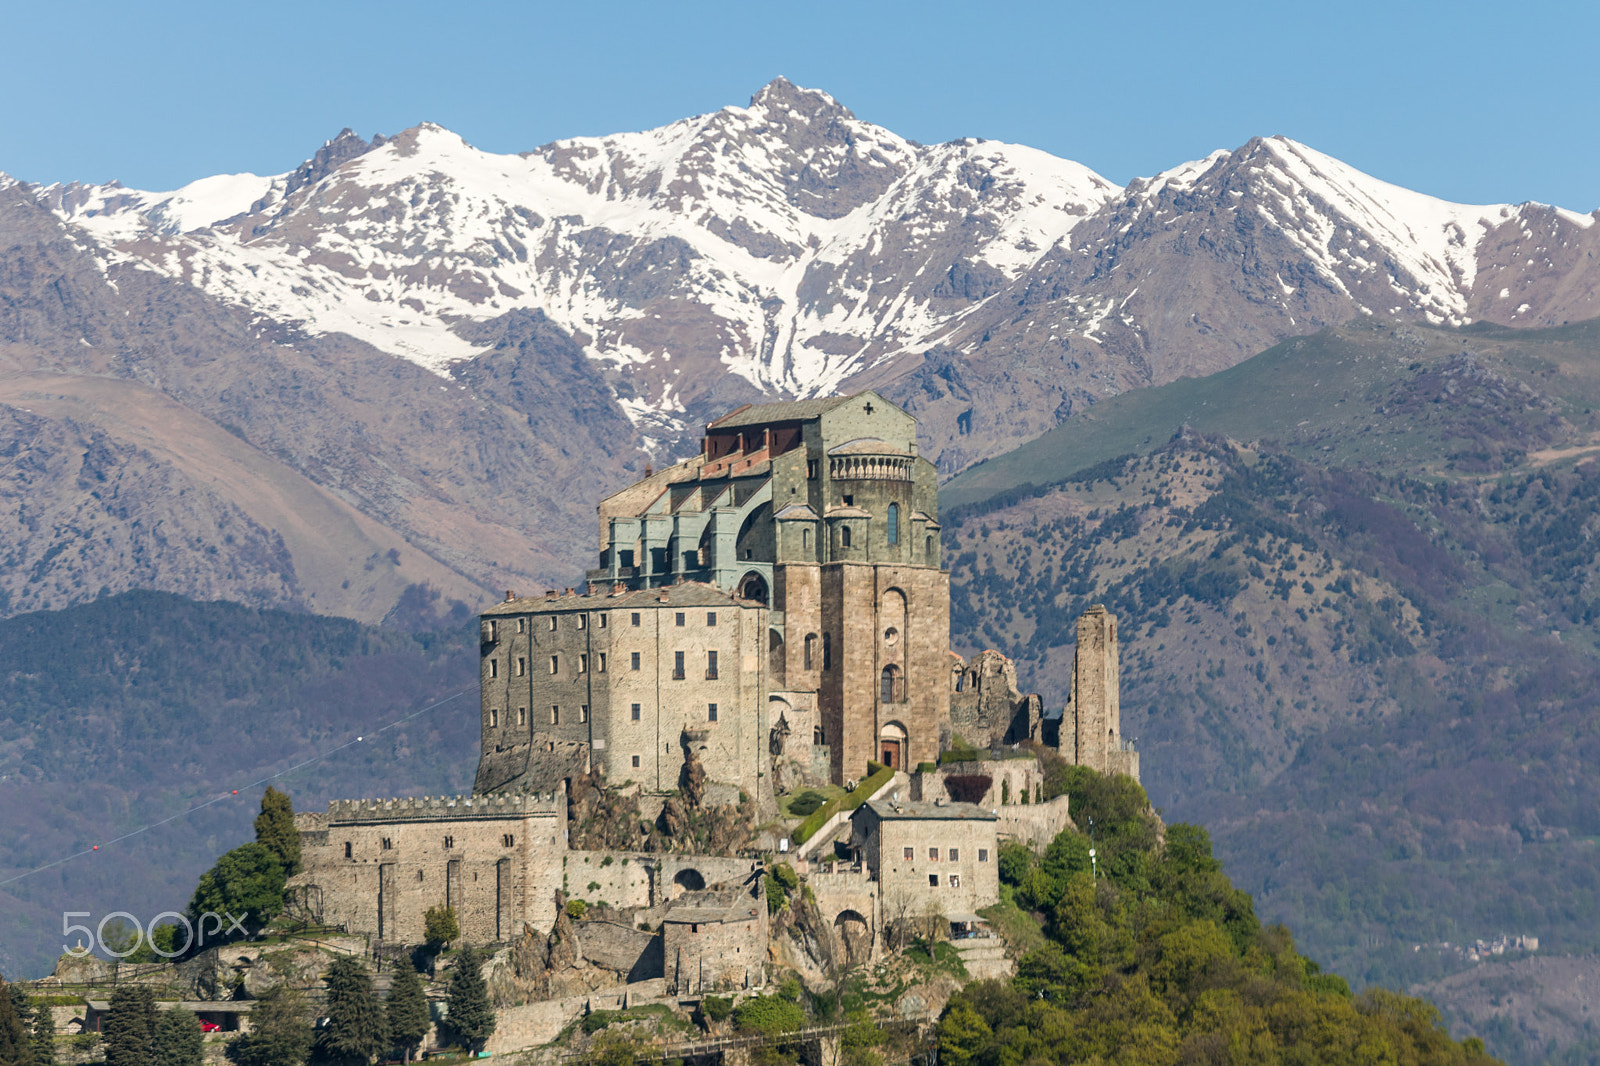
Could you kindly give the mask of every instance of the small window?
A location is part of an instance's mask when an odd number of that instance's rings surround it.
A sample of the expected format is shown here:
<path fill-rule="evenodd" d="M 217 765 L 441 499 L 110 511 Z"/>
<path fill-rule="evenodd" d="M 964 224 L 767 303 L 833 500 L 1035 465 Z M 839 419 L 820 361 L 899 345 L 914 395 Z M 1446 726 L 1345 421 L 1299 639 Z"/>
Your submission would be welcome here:
<path fill-rule="evenodd" d="M 853 495 L 842 495 L 842 501 L 845 506 L 853 506 Z"/>
<path fill-rule="evenodd" d="M 914 848 L 908 847 L 903 849 L 903 860 L 910 861 L 914 860 Z"/>
<path fill-rule="evenodd" d="M 549 672 L 552 676 L 559 672 L 559 655 L 551 655 L 549 662 Z"/>
<path fill-rule="evenodd" d="M 986 863 L 988 860 L 988 850 L 981 847 L 978 851 L 978 863 Z"/>
<path fill-rule="evenodd" d="M 641 704 L 637 703 L 633 703 L 631 706 L 631 720 L 636 721 L 641 720 Z"/>
<path fill-rule="evenodd" d="M 548 618 L 548 628 L 552 631 L 556 631 L 558 627 L 558 616 L 552 614 Z"/>
<path fill-rule="evenodd" d="M 498 728 L 498 709 L 491 708 L 489 715 L 490 721 L 489 723 L 491 728 Z"/>
<path fill-rule="evenodd" d="M 930 888 L 931 887 L 938 887 L 939 883 L 939 876 L 936 874 L 928 874 Z"/>
<path fill-rule="evenodd" d="M 803 552 L 809 552 L 811 547 L 810 528 L 802 528 L 801 534 L 802 548 Z"/>
<path fill-rule="evenodd" d="M 685 679 L 685 652 L 678 650 L 675 654 L 674 679 Z"/>
<path fill-rule="evenodd" d="M 955 848 L 950 848 L 948 851 L 948 861 L 953 862 L 959 862 L 959 849 Z"/>
<path fill-rule="evenodd" d="M 443 845 L 445 849 L 452 849 L 455 847 L 453 835 L 445 835 Z"/>
<path fill-rule="evenodd" d="M 939 849 L 936 847 L 930 847 L 928 850 L 928 859 L 931 861 L 939 861 Z"/>
<path fill-rule="evenodd" d="M 718 623 L 718 617 L 716 611 L 707 611 L 706 624 L 709 627 L 715 627 Z"/>
<path fill-rule="evenodd" d="M 585 653 L 580 653 L 579 658 L 579 665 L 578 670 L 580 674 L 589 672 L 589 655 Z"/>
<path fill-rule="evenodd" d="M 514 846 L 515 839 L 513 834 L 503 834 L 502 840 L 504 847 L 510 847 Z"/>
<path fill-rule="evenodd" d="M 631 625 L 637 627 L 641 625 L 641 614 L 638 612 L 631 612 Z"/>
<path fill-rule="evenodd" d="M 820 745 L 826 744 L 824 728 L 819 725 L 814 727 L 813 736 L 813 744 Z"/>
<path fill-rule="evenodd" d="M 347 860 L 353 858 L 353 847 L 352 842 L 346 841 L 344 844 L 344 856 Z"/>
<path fill-rule="evenodd" d="M 525 726 L 527 723 L 527 707 L 519 707 L 517 714 L 517 726 Z"/>
<path fill-rule="evenodd" d="M 718 706 L 715 702 L 708 704 L 708 719 L 710 722 L 714 722 L 718 721 Z"/>
<path fill-rule="evenodd" d="M 520 634 L 525 632 L 525 619 L 519 618 L 516 621 L 516 632 Z"/>
<path fill-rule="evenodd" d="M 960 888 L 960 880 L 959 875 L 951 874 L 948 879 L 948 885 L 952 888 Z"/>
<path fill-rule="evenodd" d="M 608 628 L 608 615 L 604 613 L 600 613 L 598 616 L 598 624 L 599 628 L 604 629 Z"/>
<path fill-rule="evenodd" d="M 552 705 L 550 708 L 550 724 L 555 725 L 560 725 L 560 710 L 559 705 Z"/>
<path fill-rule="evenodd" d="M 580 705 L 580 714 L 579 723 L 587 723 L 589 720 L 589 705 Z"/>
<path fill-rule="evenodd" d="M 886 529 L 886 540 L 889 545 L 897 545 L 899 533 L 899 509 L 897 503 L 890 503 L 887 510 Z"/>
<path fill-rule="evenodd" d="M 686 622 L 686 612 L 676 612 L 675 617 L 675 622 L 676 626 L 681 627 L 685 626 Z"/>
<path fill-rule="evenodd" d="M 849 549 L 852 545 L 852 535 L 851 528 L 847 525 L 841 527 L 841 546 Z"/>
<path fill-rule="evenodd" d="M 516 660 L 515 675 L 520 677 L 526 674 L 526 657 L 518 657 Z"/>
<path fill-rule="evenodd" d="M 934 555 L 934 539 L 932 535 L 925 536 L 925 556 L 931 560 Z"/>
<path fill-rule="evenodd" d="M 631 652 L 631 668 L 633 671 L 637 671 L 641 669 L 641 652 Z"/>
<path fill-rule="evenodd" d="M 392 842 L 392 838 L 385 837 L 381 839 L 381 850 L 391 850 L 393 846 Z"/>
<path fill-rule="evenodd" d="M 579 630 L 583 630 L 587 629 L 587 614 L 578 614 L 576 617 L 577 627 Z"/>
<path fill-rule="evenodd" d="M 492 679 L 497 678 L 498 674 L 498 661 L 492 658 L 488 660 L 488 676 Z"/>
<path fill-rule="evenodd" d="M 603 673 L 606 672 L 607 666 L 607 653 L 598 653 L 597 668 L 597 672 Z"/>
<path fill-rule="evenodd" d="M 707 653 L 706 679 L 718 679 L 718 652 L 710 649 Z"/>
<path fill-rule="evenodd" d="M 639 755 L 633 755 L 631 764 L 633 768 L 639 768 L 641 764 L 640 757 Z"/>
<path fill-rule="evenodd" d="M 810 670 L 815 669 L 815 647 L 818 639 L 816 634 L 807 634 L 804 639 L 803 652 L 803 669 Z"/>
<path fill-rule="evenodd" d="M 831 634 L 825 632 L 822 636 L 822 669 L 827 670 L 832 669 L 831 640 Z"/>
<path fill-rule="evenodd" d="M 813 459 L 807 461 L 807 480 L 816 480 L 818 471 L 818 461 Z"/>

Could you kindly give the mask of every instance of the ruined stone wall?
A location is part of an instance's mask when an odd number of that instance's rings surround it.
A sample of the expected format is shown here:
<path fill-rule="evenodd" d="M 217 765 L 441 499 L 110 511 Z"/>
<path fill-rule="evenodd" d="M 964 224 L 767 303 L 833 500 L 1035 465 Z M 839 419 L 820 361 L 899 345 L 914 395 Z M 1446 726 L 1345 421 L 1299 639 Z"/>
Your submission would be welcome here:
<path fill-rule="evenodd" d="M 1029 757 L 1012 759 L 988 759 L 945 764 L 930 772 L 916 772 L 911 779 L 910 799 L 928 802 L 943 800 L 970 802 L 985 808 L 994 809 L 1042 802 L 1044 774 L 1037 759 Z M 989 790 L 980 798 L 962 798 L 951 795 L 945 781 L 954 776 L 985 776 L 990 778 Z"/>
<path fill-rule="evenodd" d="M 569 897 L 583 900 L 591 904 L 603 902 L 617 908 L 648 907 L 652 902 L 652 875 L 647 856 L 638 853 L 572 850 L 564 857 L 563 890 Z"/>
<path fill-rule="evenodd" d="M 558 793 L 544 796 L 465 797 L 376 801 L 334 801 L 326 813 L 296 817 L 302 832 L 302 871 L 289 882 L 304 891 L 309 906 L 324 922 L 387 940 L 418 944 L 424 939 L 424 913 L 434 905 L 454 906 L 464 940 L 493 943 L 511 938 L 527 923 L 544 931 L 553 923 L 556 891 L 561 885 L 561 857 L 565 852 L 565 797 Z"/>
<path fill-rule="evenodd" d="M 1017 744 L 1039 739 L 1043 705 L 1039 694 L 1022 694 L 1017 686 L 1015 662 L 997 651 L 987 650 L 967 660 L 956 659 L 951 665 L 950 716 L 953 733 L 980 750 L 995 744 Z"/>

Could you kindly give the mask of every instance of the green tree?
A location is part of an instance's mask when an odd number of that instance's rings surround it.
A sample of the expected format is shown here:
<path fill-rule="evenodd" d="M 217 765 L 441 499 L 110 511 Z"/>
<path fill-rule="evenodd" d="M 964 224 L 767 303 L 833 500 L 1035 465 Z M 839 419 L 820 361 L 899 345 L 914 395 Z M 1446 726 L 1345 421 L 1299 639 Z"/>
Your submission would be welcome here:
<path fill-rule="evenodd" d="M 31 1035 L 31 1042 L 33 1053 L 33 1066 L 54 1066 L 55 1058 L 55 1028 L 53 1012 L 48 1004 L 41 1002 L 34 1007 Z"/>
<path fill-rule="evenodd" d="M 741 1030 L 754 1030 L 770 1036 L 803 1028 L 806 1018 L 805 1013 L 798 1003 L 779 995 L 766 995 L 747 999 L 735 1009 L 734 1018 L 736 1027 Z"/>
<path fill-rule="evenodd" d="M 228 1054 L 238 1066 L 304 1066 L 313 1044 L 314 1034 L 304 999 L 299 992 L 282 984 L 266 991 L 256 1002 L 251 1014 L 251 1031 L 233 1042 L 229 1047 Z"/>
<path fill-rule="evenodd" d="M 471 1051 L 481 1051 L 495 1028 L 495 1017 L 481 970 L 482 959 L 476 949 L 469 947 L 458 955 L 449 979 L 447 995 L 448 1024 L 451 1029 Z"/>
<path fill-rule="evenodd" d="M 327 1020 L 317 1036 L 316 1046 L 326 1060 L 341 1064 L 368 1063 L 387 1048 L 387 1035 L 381 1004 L 374 989 L 370 973 L 362 960 L 351 956 L 341 956 L 333 962 L 324 978 L 328 989 L 324 1009 Z"/>
<path fill-rule="evenodd" d="M 426 998 L 418 974 L 407 961 L 401 961 L 395 971 L 385 1005 L 385 1014 L 391 1043 L 402 1051 L 404 1061 L 408 1063 L 426 1035 L 430 1024 Z"/>
<path fill-rule="evenodd" d="M 208 912 L 220 915 L 230 914 L 241 918 L 246 924 L 259 928 L 280 912 L 283 906 L 285 883 L 284 869 L 276 855 L 263 844 L 248 843 L 233 849 L 220 857 L 211 869 L 202 875 L 189 907 L 189 916 L 198 930 L 201 917 Z M 222 930 L 229 928 L 225 918 Z"/>
<path fill-rule="evenodd" d="M 938 1026 L 938 1040 L 941 1053 L 954 1066 L 966 1066 L 987 1047 L 993 1036 L 992 1030 L 980 1014 L 964 1002 L 956 1002 L 949 1007 Z"/>
<path fill-rule="evenodd" d="M 454 908 L 450 906 L 438 905 L 427 908 L 424 918 L 424 935 L 428 944 L 436 948 L 456 940 L 460 934 L 458 919 Z"/>
<path fill-rule="evenodd" d="M 198 1017 L 191 1011 L 177 1007 L 159 1013 L 154 1027 L 155 1066 L 203 1066 L 203 1033 Z"/>
<path fill-rule="evenodd" d="M 301 869 L 301 848 L 299 834 L 294 823 L 294 812 L 288 794 L 269 785 L 261 800 L 261 809 L 254 821 L 256 842 L 268 848 L 279 860 L 286 876 L 291 876 Z"/>
<path fill-rule="evenodd" d="M 0 1066 L 31 1066 L 33 1059 L 28 1030 L 16 1007 L 13 990 L 17 986 L 9 985 L 0 978 Z"/>
<path fill-rule="evenodd" d="M 155 1066 L 154 1038 L 155 1014 L 153 991 L 147 986 L 121 985 L 112 992 L 103 1032 L 106 1066 Z"/>

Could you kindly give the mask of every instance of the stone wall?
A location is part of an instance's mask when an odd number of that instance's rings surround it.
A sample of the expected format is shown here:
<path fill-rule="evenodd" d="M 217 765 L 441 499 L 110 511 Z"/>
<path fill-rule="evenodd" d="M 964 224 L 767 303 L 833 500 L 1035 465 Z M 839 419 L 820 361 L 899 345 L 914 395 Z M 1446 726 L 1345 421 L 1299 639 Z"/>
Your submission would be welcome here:
<path fill-rule="evenodd" d="M 934 802 L 941 800 L 968 802 L 990 809 L 997 809 L 1041 802 L 1043 797 L 1043 772 L 1037 759 L 1028 757 L 1008 759 L 984 759 L 945 764 L 930 772 L 919 771 L 911 776 L 910 798 L 917 801 Z M 984 776 L 990 778 L 989 790 L 980 797 L 957 797 L 950 794 L 946 781 L 951 777 L 969 777 Z"/>
<path fill-rule="evenodd" d="M 768 909 L 763 881 L 756 879 L 752 888 L 744 886 L 686 893 L 668 910 L 662 924 L 665 987 L 680 996 L 754 988 L 762 985 L 768 940 Z"/>
<path fill-rule="evenodd" d="M 858 810 L 851 845 L 858 849 L 871 876 L 879 883 L 884 924 L 934 914 L 972 913 L 998 902 L 997 817 L 982 808 L 961 804 L 910 803 L 895 805 L 873 800 Z"/>
<path fill-rule="evenodd" d="M 997 651 L 986 650 L 967 660 L 955 658 L 951 666 L 950 718 L 953 732 L 969 744 L 981 749 L 997 744 L 1016 744 L 1039 740 L 1043 706 L 1040 695 L 1021 693 L 1017 686 L 1015 662 Z"/>
<path fill-rule="evenodd" d="M 1113 757 L 1124 749 L 1120 728 L 1120 660 L 1116 618 L 1103 605 L 1093 605 L 1078 619 L 1072 678 L 1072 689 L 1064 716 L 1062 730 L 1065 735 L 1071 722 L 1072 749 L 1068 756 L 1075 764 L 1087 766 L 1101 773 L 1126 772 L 1129 760 Z M 1135 758 L 1131 764 L 1136 774 L 1138 762 Z"/>
<path fill-rule="evenodd" d="M 1061 831 L 1075 826 L 1070 816 L 1068 797 L 1063 795 L 1041 804 L 1002 806 L 998 810 L 997 837 L 1002 840 L 1016 840 L 1042 853 Z"/>

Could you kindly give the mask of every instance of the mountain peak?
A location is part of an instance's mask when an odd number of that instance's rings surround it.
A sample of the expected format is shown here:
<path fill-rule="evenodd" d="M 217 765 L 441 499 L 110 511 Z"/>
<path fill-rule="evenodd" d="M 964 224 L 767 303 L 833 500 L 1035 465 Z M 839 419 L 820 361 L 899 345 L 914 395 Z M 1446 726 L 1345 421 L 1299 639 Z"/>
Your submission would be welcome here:
<path fill-rule="evenodd" d="M 792 112 L 809 119 L 822 115 L 840 118 L 855 119 L 854 114 L 824 91 L 797 86 L 781 75 L 775 78 L 755 94 L 750 101 L 750 109 L 773 113 Z"/>
<path fill-rule="evenodd" d="M 288 177 L 286 187 L 282 195 L 286 197 L 302 187 L 314 184 L 345 163 L 385 144 L 387 139 L 379 133 L 370 142 L 362 138 L 349 127 L 345 127 L 339 134 L 325 142 L 319 150 Z"/>

